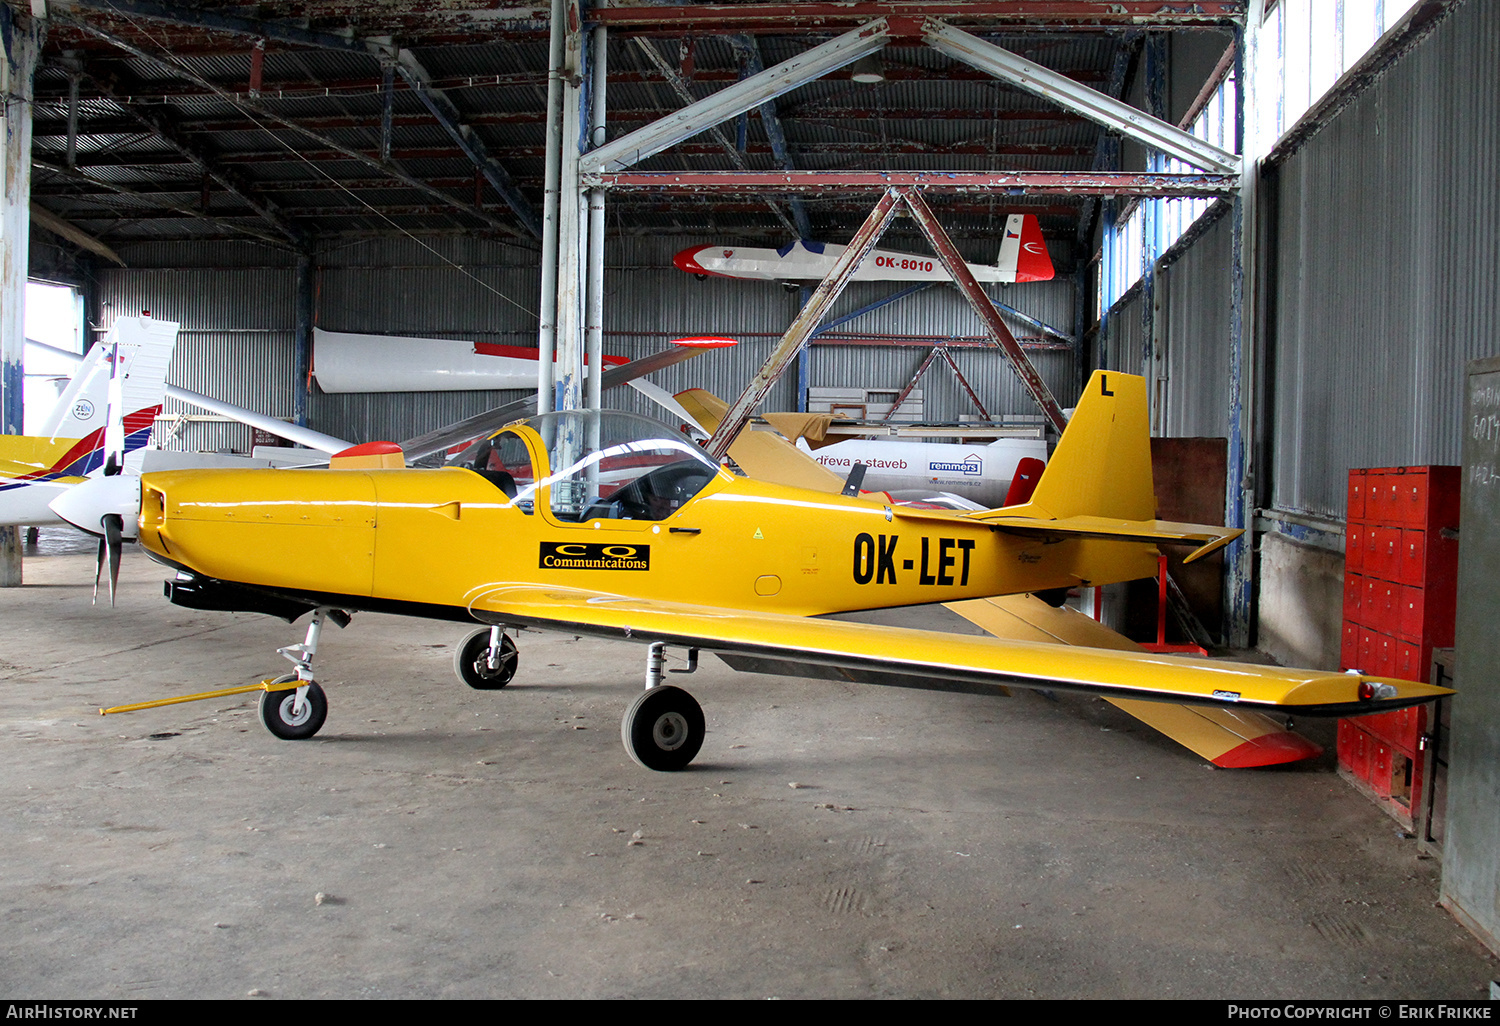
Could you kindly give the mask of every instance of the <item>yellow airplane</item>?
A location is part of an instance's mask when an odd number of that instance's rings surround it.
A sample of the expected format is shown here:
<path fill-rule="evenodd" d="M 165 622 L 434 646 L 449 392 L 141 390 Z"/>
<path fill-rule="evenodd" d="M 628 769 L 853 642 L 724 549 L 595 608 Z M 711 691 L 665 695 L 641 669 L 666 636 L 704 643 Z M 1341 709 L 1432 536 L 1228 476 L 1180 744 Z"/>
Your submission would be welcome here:
<path fill-rule="evenodd" d="M 661 683 L 665 647 L 686 648 L 690 672 L 702 650 L 739 669 L 946 690 L 993 691 L 1006 686 L 1076 690 L 1116 697 L 1289 713 L 1344 716 L 1400 709 L 1450 693 L 1443 688 L 1358 674 L 1276 668 L 884 627 L 823 618 L 822 614 L 1063 589 L 1152 576 L 1159 542 L 1191 544 L 1196 559 L 1238 536 L 1223 528 L 1155 521 L 1143 379 L 1097 371 L 1030 502 L 978 513 L 920 509 L 737 477 L 669 427 L 624 413 L 575 411 L 549 414 L 503 428 L 440 469 L 405 469 L 399 447 L 379 442 L 334 458 L 326 470 L 180 471 L 143 477 L 139 539 L 153 557 L 179 571 L 168 595 L 186 607 L 314 615 L 305 643 L 282 649 L 297 671 L 275 681 L 171 701 L 261 689 L 261 720 L 279 738 L 310 738 L 323 724 L 328 705 L 310 670 L 322 622 L 363 609 L 485 624 L 458 648 L 455 668 L 471 687 L 504 687 L 515 671 L 516 649 L 505 629 L 548 628 L 649 644 L 645 691 L 627 708 L 621 732 L 631 757 L 648 769 L 681 770 L 697 754 L 704 737 L 704 713 L 686 690 Z"/>

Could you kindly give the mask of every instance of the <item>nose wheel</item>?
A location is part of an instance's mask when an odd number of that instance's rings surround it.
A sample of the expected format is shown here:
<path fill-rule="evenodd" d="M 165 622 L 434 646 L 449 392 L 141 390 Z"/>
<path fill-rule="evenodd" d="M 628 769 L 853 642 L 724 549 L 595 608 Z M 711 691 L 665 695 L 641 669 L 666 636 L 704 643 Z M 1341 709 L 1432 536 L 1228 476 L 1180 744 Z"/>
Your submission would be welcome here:
<path fill-rule="evenodd" d="M 278 653 L 295 665 L 295 672 L 281 676 L 270 682 L 259 703 L 259 715 L 264 726 L 275 736 L 284 740 L 303 740 L 315 736 L 325 722 L 328 708 L 324 691 L 314 680 L 312 665 L 325 619 L 342 628 L 350 622 L 350 614 L 339 609 L 320 607 L 314 612 L 303 643 L 278 649 Z M 284 689 L 276 685 L 293 685 Z"/>
<path fill-rule="evenodd" d="M 327 701 L 322 688 L 314 682 L 308 682 L 304 685 L 280 690 L 268 690 L 262 694 L 259 705 L 259 715 L 264 726 L 276 737 L 286 740 L 300 740 L 312 737 L 320 730 L 326 719 Z M 272 684 L 288 684 L 298 681 L 297 674 L 287 674 L 275 679 Z"/>

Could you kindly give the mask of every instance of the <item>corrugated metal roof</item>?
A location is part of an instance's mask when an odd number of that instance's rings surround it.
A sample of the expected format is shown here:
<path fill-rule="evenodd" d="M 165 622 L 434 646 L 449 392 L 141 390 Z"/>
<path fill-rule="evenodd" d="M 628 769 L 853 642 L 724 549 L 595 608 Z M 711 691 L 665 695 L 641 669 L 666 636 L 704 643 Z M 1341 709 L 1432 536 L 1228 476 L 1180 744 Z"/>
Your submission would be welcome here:
<path fill-rule="evenodd" d="M 472 212 L 473 190 L 444 185 L 452 202 L 399 185 L 378 186 L 379 166 L 334 154 L 324 142 L 280 123 L 283 118 L 378 163 L 381 149 L 382 67 L 375 53 L 292 45 L 267 28 L 259 96 L 251 97 L 253 37 L 83 4 L 68 14 L 108 35 L 55 25 L 37 79 L 37 152 L 51 165 L 64 163 L 68 70 L 62 50 L 76 50 L 82 63 L 77 162 L 104 179 L 139 187 L 222 173 L 234 176 L 248 196 L 259 197 L 267 183 L 309 182 L 309 190 L 274 193 L 285 219 L 321 234 L 380 230 L 367 211 L 342 215 L 321 197 L 323 175 L 350 180 L 374 207 L 423 208 L 440 227 L 494 232 L 487 220 L 516 221 L 490 189 L 483 217 Z M 794 166 L 805 169 L 982 170 L 1068 170 L 1088 167 L 1099 129 L 926 48 L 898 40 L 883 51 L 888 79 L 874 87 L 852 83 L 846 70 L 799 87 L 775 100 Z M 541 208 L 548 36 L 542 7 L 498 11 L 451 0 L 410 10 L 326 0 L 269 0 L 249 8 L 239 3 L 204 3 L 176 12 L 181 23 L 211 12 L 328 32 L 396 38 L 533 207 Z M 609 128 L 612 137 L 678 109 L 684 101 L 641 47 L 650 47 L 695 98 L 709 96 L 741 76 L 741 49 L 731 38 L 703 32 L 679 39 L 617 33 L 609 38 L 608 108 L 620 112 Z M 632 231 L 784 232 L 765 202 L 741 196 L 672 201 L 620 193 L 610 199 Z M 473 178 L 475 167 L 398 74 L 392 104 L 391 152 L 398 170 L 421 181 Z M 1089 84 L 1103 83 L 1122 37 L 1108 31 L 981 31 L 989 39 Z M 112 246 L 173 231 L 189 237 L 236 234 L 221 218 L 192 226 L 126 217 L 90 226 Z M 737 164 L 706 132 L 655 157 L 641 166 L 679 170 L 733 169 Z M 828 30 L 754 37 L 762 62 L 771 67 L 828 38 Z M 835 237 L 863 219 L 851 203 L 807 202 L 819 236 Z M 767 170 L 780 167 L 758 113 L 746 118 L 745 167 Z M 37 201 L 88 187 L 42 168 L 34 176 Z M 1054 212 L 1047 230 L 1064 240 L 1075 217 Z M 984 229 L 958 214 L 950 230 L 960 236 Z M 115 50 L 111 38 L 123 38 L 150 57 Z"/>

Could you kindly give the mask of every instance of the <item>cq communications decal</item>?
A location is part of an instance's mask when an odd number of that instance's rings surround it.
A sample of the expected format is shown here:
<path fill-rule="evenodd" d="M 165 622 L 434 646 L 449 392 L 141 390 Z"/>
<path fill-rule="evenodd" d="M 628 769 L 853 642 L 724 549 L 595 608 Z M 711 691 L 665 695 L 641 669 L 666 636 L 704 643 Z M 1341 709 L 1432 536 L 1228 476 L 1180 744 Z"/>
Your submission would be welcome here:
<path fill-rule="evenodd" d="M 540 569 L 573 569 L 635 571 L 649 570 L 650 545 L 556 542 L 540 542 L 539 565 Z"/>

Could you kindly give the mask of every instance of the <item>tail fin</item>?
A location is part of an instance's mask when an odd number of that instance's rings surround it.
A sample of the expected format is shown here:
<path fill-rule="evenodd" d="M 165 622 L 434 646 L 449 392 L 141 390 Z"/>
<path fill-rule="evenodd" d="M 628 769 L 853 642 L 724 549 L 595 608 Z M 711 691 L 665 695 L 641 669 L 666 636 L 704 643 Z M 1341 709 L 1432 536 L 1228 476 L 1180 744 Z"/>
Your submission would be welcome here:
<path fill-rule="evenodd" d="M 1147 521 L 1156 517 L 1145 381 L 1142 377 L 1113 372 L 1095 371 L 1031 498 L 1031 505 L 1056 518 L 1091 516 Z"/>
<path fill-rule="evenodd" d="M 1037 218 L 1033 215 L 1012 214 L 1008 216 L 1002 239 L 996 266 L 1005 281 L 1022 282 L 1051 280 L 1055 273 Z"/>
<path fill-rule="evenodd" d="M 106 426 L 111 372 L 109 356 L 118 344 L 122 417 L 127 438 L 124 446 L 128 451 L 146 443 L 152 422 L 162 403 L 167 369 L 175 346 L 178 324 L 146 317 L 119 317 L 104 340 L 94 344 L 41 428 L 40 435 L 55 438 L 83 438 Z"/>
<path fill-rule="evenodd" d="M 1027 535 L 1100 539 L 1120 542 L 1183 543 L 1197 546 L 1184 560 L 1192 562 L 1228 544 L 1244 532 L 1236 529 L 1156 520 L 1145 384 L 1143 377 L 1097 370 L 1091 377 L 1084 394 L 1030 500 L 1026 505 L 964 514 L 968 518 Z M 1123 557 L 1113 565 L 1100 555 L 1092 565 L 1080 564 L 1074 574 L 1081 580 L 1098 584 L 1151 575 L 1154 555 L 1135 565 Z"/>

